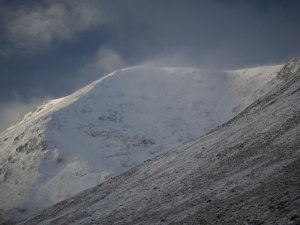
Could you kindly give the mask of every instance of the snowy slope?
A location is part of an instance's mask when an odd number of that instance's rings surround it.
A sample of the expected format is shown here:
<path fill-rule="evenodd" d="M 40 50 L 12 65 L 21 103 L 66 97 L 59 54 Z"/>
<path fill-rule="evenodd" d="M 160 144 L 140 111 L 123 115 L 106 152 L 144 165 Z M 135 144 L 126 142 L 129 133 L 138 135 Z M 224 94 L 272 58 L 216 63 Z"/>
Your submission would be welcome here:
<path fill-rule="evenodd" d="M 113 175 L 117 175 L 150 158 L 177 145 L 194 139 L 231 118 L 259 97 L 281 82 L 275 76 L 282 66 L 269 66 L 235 71 L 215 72 L 207 71 L 191 68 L 167 68 L 133 67 L 117 71 L 98 80 L 69 96 L 47 102 L 25 116 L 18 122 L 0 135 L 0 205 L 2 217 L 19 219 L 29 216 L 45 207 L 69 197 L 87 188 L 97 185 Z"/>
<path fill-rule="evenodd" d="M 278 75 L 282 83 L 255 102 L 237 116 L 217 129 L 193 141 L 153 158 L 130 170 L 99 185 L 51 207 L 21 224 L 27 225 L 42 224 L 99 224 L 103 225 L 118 224 L 126 225 L 149 224 L 166 224 L 241 225 L 249 225 L 300 224 L 300 148 L 300 60 L 295 60 L 287 64 Z"/>

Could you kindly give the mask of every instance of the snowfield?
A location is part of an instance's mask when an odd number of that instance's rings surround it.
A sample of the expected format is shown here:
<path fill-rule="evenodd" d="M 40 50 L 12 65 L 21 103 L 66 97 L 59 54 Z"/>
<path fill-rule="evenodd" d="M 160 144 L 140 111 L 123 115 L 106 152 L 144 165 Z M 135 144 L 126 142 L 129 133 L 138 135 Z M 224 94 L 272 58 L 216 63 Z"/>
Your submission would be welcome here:
<path fill-rule="evenodd" d="M 27 114 L 15 124 L 0 134 L 0 220 L 10 219 L 15 221 L 25 218 L 47 207 L 72 196 L 81 191 L 99 184 L 111 177 L 128 170 L 141 163 L 183 143 L 191 141 L 230 119 L 256 100 L 280 84 L 282 80 L 277 77 L 277 73 L 282 69 L 282 65 L 230 71 L 209 71 L 192 68 L 158 68 L 139 66 L 116 71 L 98 80 L 68 96 L 45 103 L 32 112 Z"/>
<path fill-rule="evenodd" d="M 300 59 L 292 61 L 283 67 L 276 77 L 282 82 L 276 87 L 253 103 L 238 115 L 229 121 L 199 138 L 153 158 L 95 187 L 86 190 L 73 197 L 44 210 L 35 216 L 19 224 L 26 225 L 95 224 L 107 225 L 116 224 L 128 225 L 159 224 L 185 225 L 189 224 L 214 225 L 284 225 L 300 223 L 300 88 Z"/>

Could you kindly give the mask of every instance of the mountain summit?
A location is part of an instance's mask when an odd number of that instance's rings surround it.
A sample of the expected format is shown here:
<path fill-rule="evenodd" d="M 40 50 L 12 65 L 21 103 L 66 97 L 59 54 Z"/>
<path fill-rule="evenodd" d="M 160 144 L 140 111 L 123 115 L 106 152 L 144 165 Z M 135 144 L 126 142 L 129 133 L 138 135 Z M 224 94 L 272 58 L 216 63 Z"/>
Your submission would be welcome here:
<path fill-rule="evenodd" d="M 3 221 L 9 218 L 17 220 L 30 216 L 44 208 L 72 196 L 85 189 L 100 184 L 112 176 L 117 175 L 169 149 L 192 140 L 202 135 L 236 115 L 247 106 L 282 82 L 284 75 L 276 76 L 283 66 L 279 65 L 221 72 L 200 70 L 192 68 L 166 68 L 134 67 L 120 70 L 112 73 L 98 80 L 68 96 L 47 102 L 26 115 L 15 124 L 0 134 L 0 215 Z"/>
<path fill-rule="evenodd" d="M 276 78 L 283 79 L 282 83 L 248 107 L 233 119 L 200 138 L 169 151 L 97 186 L 46 209 L 36 216 L 22 223 L 27 225 L 42 224 L 100 224 L 104 225 L 117 224 L 127 225 L 142 224 L 167 224 L 178 225 L 182 224 L 225 225 L 249 225 L 300 224 L 300 217 L 300 124 L 300 60 L 295 60 L 285 65 Z"/>

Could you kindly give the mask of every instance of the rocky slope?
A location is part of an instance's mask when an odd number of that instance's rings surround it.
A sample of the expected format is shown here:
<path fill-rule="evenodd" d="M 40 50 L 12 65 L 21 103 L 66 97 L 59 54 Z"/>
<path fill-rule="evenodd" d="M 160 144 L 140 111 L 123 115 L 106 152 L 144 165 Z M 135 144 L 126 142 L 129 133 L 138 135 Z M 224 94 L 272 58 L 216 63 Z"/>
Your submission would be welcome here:
<path fill-rule="evenodd" d="M 11 218 L 15 220 L 25 218 L 48 206 L 67 198 L 85 189 L 99 184 L 113 175 L 117 175 L 150 158 L 177 145 L 194 139 L 229 119 L 262 95 L 280 83 L 282 79 L 277 79 L 276 74 L 283 66 L 269 66 L 235 71 L 213 72 L 190 68 L 158 68 L 136 67 L 120 70 L 98 80 L 69 96 L 47 102 L 25 116 L 19 122 L 0 134 L 0 217 L 2 221 Z"/>
<path fill-rule="evenodd" d="M 185 144 L 145 162 L 134 168 L 95 187 L 82 192 L 74 197 L 61 202 L 20 224 L 123 224 L 212 224 L 232 225 L 237 224 L 252 225 L 265 224 L 300 224 L 300 83 L 300 60 L 293 60 L 282 68 L 277 77 L 283 81 L 280 85 L 253 103 L 237 116 L 230 121 L 196 140 Z"/>

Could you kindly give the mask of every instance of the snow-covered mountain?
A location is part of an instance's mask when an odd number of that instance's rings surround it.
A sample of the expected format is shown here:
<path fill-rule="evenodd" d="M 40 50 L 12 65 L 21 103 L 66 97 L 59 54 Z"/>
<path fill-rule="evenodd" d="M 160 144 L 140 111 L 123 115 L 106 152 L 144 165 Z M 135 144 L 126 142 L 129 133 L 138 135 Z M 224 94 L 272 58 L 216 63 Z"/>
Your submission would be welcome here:
<path fill-rule="evenodd" d="M 278 65 L 230 71 L 216 72 L 202 70 L 191 68 L 166 68 L 134 67 L 120 70 L 112 73 L 98 80 L 68 96 L 47 102 L 25 116 L 14 125 L 0 134 L 0 213 L 2 220 L 9 218 L 19 219 L 24 218 L 46 207 L 69 197 L 87 188 L 97 185 L 113 175 L 117 175 L 154 156 L 180 144 L 194 139 L 223 123 L 234 116 L 258 98 L 272 89 L 282 81 L 276 77 L 283 65 Z"/>
<path fill-rule="evenodd" d="M 258 100 L 253 103 L 237 116 L 225 124 L 194 141 L 185 144 L 147 161 L 116 177 L 112 178 L 100 185 L 82 192 L 45 210 L 21 224 L 27 225 L 42 224 L 99 224 L 103 225 L 120 224 L 125 225 L 160 224 L 185 225 L 189 224 L 216 225 L 283 225 L 300 223 L 300 103 L 300 60 L 294 60 L 287 64 L 279 73 L 277 77 L 282 80 L 280 84 Z"/>

